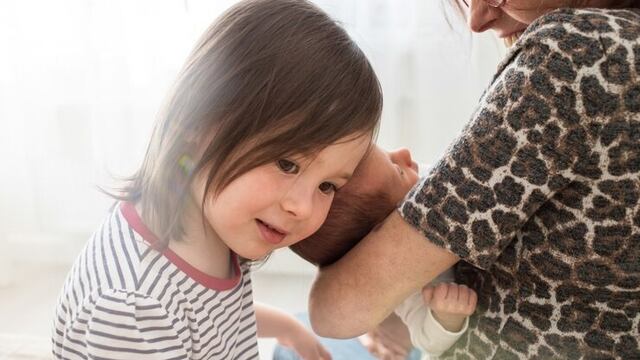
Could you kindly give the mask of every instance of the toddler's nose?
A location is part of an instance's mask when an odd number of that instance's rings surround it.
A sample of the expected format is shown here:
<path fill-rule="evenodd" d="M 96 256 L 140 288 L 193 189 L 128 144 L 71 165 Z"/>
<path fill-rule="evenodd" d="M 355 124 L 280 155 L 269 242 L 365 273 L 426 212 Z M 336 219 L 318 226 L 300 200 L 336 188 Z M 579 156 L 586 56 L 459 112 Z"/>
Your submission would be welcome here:
<path fill-rule="evenodd" d="M 313 208 L 313 192 L 301 185 L 296 183 L 286 192 L 280 201 L 280 204 L 283 210 L 289 213 L 299 219 L 307 219 L 311 215 Z"/>

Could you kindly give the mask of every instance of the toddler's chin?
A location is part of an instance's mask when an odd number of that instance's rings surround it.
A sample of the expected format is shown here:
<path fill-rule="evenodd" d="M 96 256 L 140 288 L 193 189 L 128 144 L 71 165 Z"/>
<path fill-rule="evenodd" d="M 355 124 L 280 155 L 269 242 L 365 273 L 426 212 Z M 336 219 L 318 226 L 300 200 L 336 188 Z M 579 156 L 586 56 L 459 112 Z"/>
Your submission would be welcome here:
<path fill-rule="evenodd" d="M 252 262 L 260 262 L 266 260 L 271 254 L 272 250 L 260 249 L 255 248 L 251 249 L 244 248 L 236 249 L 230 249 L 241 259 Z"/>

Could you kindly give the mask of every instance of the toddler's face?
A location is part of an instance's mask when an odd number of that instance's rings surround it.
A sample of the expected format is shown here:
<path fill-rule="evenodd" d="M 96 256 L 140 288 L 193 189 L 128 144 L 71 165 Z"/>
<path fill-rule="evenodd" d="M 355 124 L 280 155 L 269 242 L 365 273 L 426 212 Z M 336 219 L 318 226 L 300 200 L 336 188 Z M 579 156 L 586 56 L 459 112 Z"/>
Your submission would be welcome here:
<path fill-rule="evenodd" d="M 272 163 L 257 167 L 240 176 L 221 191 L 216 198 L 207 199 L 204 210 L 205 224 L 212 230 L 213 236 L 239 255 L 248 259 L 260 259 L 275 249 L 291 245 L 309 236 L 317 230 L 324 221 L 333 199 L 335 189 L 344 186 L 351 177 L 370 144 L 371 136 L 362 136 L 356 139 L 343 139 L 325 148 L 312 158 L 296 157 L 278 160 Z M 197 177 L 192 187 L 193 199 L 202 199 L 205 181 L 204 177 Z"/>
<path fill-rule="evenodd" d="M 418 165 L 413 161 L 409 150 L 404 148 L 389 152 L 382 149 L 376 145 L 371 150 L 363 160 L 356 170 L 352 179 L 341 191 L 351 191 L 360 194 L 382 192 L 386 194 L 390 200 L 396 203 L 401 201 L 418 180 Z"/>

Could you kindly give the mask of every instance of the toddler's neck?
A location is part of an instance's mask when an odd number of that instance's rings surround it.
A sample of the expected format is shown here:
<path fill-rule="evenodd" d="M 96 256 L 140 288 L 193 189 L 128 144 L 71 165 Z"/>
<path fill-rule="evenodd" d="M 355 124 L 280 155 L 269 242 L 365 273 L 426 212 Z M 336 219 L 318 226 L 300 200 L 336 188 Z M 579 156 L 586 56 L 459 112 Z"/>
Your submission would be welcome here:
<path fill-rule="evenodd" d="M 228 279 L 236 276 L 231 258 L 231 251 L 219 238 L 211 228 L 204 228 L 200 209 L 191 201 L 184 208 L 183 227 L 185 234 L 182 239 L 178 240 L 169 239 L 168 248 L 191 266 L 206 275 L 221 279 Z M 140 207 L 136 205 L 137 212 L 140 214 Z"/>

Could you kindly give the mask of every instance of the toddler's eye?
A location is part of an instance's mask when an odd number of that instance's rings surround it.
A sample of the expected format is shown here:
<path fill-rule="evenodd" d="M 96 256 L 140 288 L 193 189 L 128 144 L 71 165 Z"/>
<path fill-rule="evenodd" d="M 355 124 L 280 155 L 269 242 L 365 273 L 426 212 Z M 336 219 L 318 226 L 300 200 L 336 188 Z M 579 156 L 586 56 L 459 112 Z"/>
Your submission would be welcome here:
<path fill-rule="evenodd" d="M 285 173 L 290 174 L 297 174 L 300 170 L 299 166 L 295 163 L 289 160 L 285 159 L 280 159 L 276 161 L 276 163 L 279 169 Z"/>
<path fill-rule="evenodd" d="M 319 187 L 320 191 L 326 194 L 330 194 L 336 191 L 337 190 L 337 186 L 329 182 L 324 182 L 319 185 Z"/>

